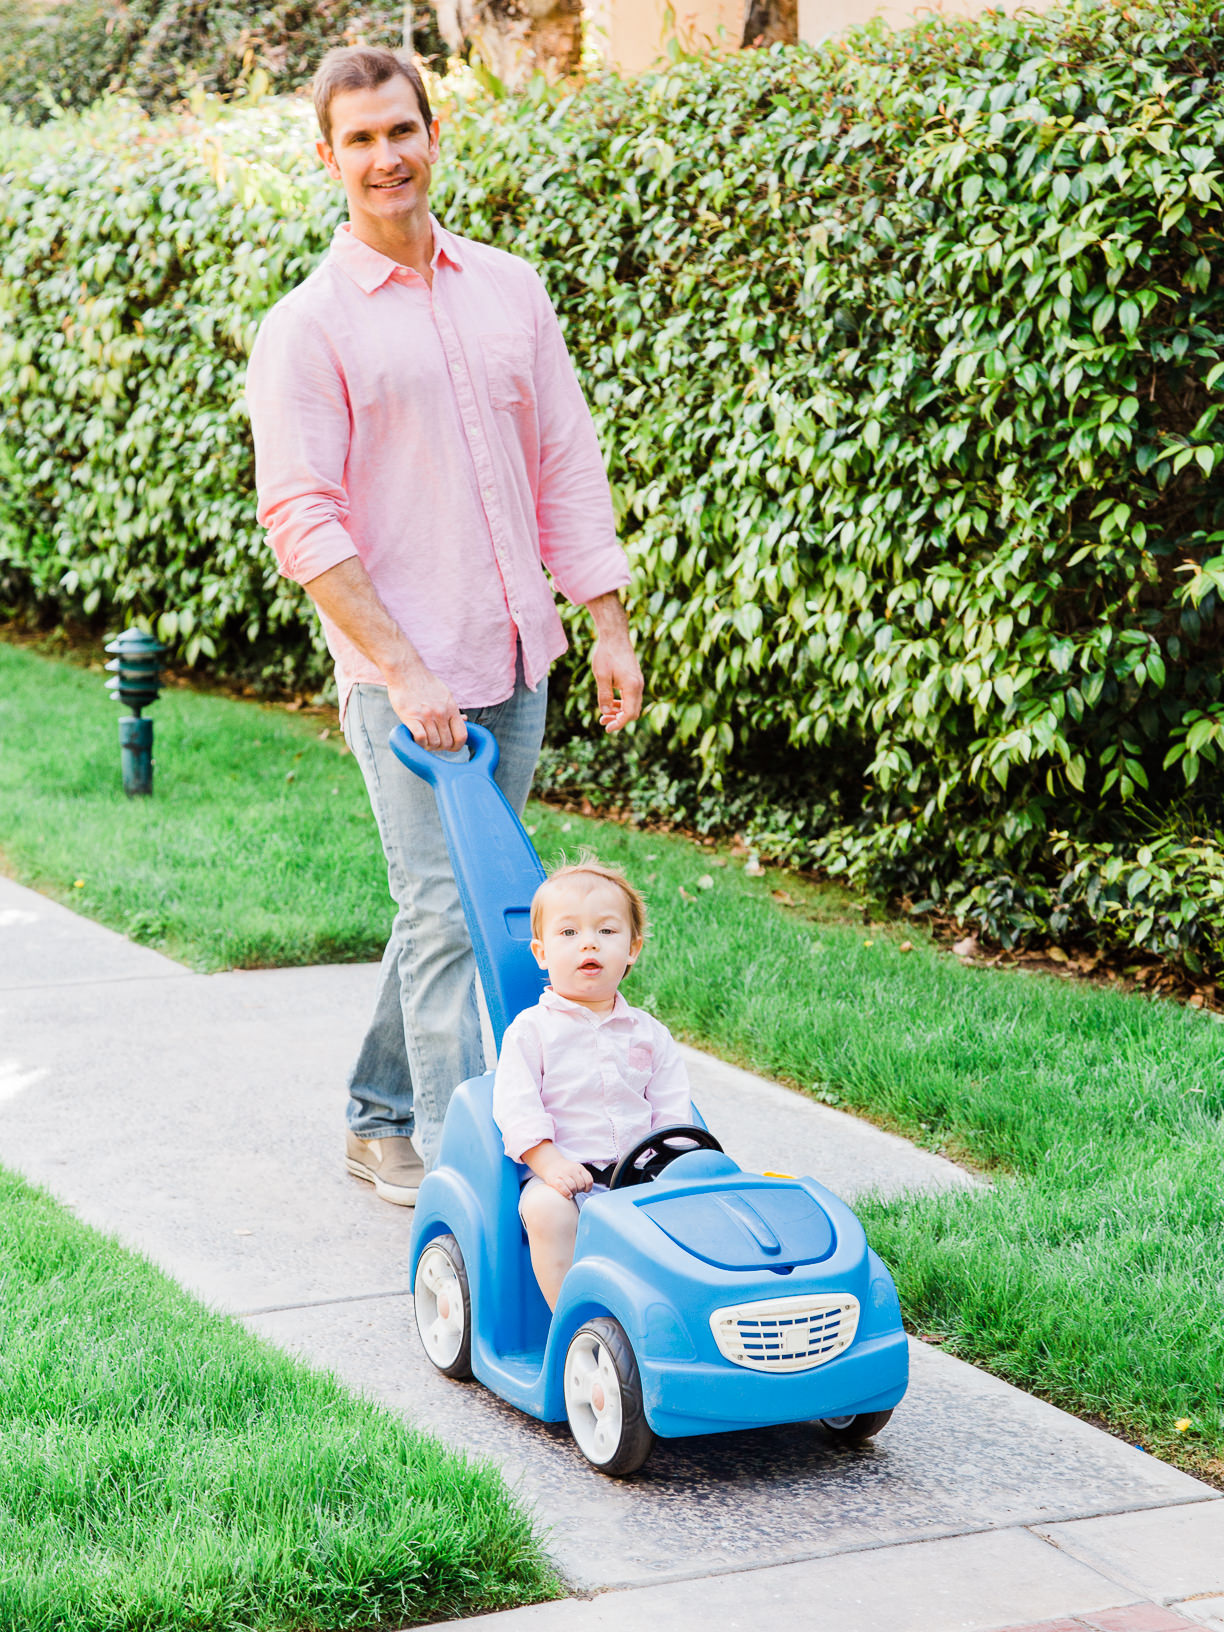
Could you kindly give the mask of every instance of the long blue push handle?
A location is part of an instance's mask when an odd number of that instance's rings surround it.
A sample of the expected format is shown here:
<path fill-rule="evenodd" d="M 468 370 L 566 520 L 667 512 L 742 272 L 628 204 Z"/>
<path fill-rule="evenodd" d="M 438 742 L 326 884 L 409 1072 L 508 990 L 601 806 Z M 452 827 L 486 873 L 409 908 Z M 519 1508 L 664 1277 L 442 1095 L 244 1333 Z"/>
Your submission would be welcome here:
<path fill-rule="evenodd" d="M 432 786 L 498 1049 L 506 1028 L 519 1012 L 536 1004 L 548 978 L 531 955 L 530 902 L 546 873 L 527 833 L 493 778 L 499 755 L 497 741 L 487 729 L 469 721 L 466 728 L 472 756 L 464 761 L 421 748 L 403 723 L 390 736 L 390 747 L 402 763 Z"/>

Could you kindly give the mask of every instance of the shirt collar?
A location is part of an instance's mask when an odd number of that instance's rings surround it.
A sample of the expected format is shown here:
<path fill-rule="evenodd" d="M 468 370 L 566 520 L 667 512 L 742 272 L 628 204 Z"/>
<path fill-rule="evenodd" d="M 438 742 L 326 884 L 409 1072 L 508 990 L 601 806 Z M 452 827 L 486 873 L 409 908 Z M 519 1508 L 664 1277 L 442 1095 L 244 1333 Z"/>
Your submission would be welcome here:
<path fill-rule="evenodd" d="M 383 286 L 400 270 L 400 264 L 363 242 L 352 232 L 350 223 L 345 222 L 338 225 L 332 238 L 331 253 L 342 269 L 363 292 L 368 294 Z M 434 248 L 431 265 L 436 269 L 442 260 L 462 271 L 462 260 L 457 240 L 442 228 L 431 214 Z"/>
<path fill-rule="evenodd" d="M 601 1025 L 619 1019 L 631 1018 L 630 1008 L 620 991 L 617 992 L 612 1010 L 606 1014 L 598 1014 L 586 1007 L 566 998 L 557 992 L 551 986 L 545 988 L 540 1000 L 544 1006 L 555 1011 L 580 1016 L 593 1025 Z"/>

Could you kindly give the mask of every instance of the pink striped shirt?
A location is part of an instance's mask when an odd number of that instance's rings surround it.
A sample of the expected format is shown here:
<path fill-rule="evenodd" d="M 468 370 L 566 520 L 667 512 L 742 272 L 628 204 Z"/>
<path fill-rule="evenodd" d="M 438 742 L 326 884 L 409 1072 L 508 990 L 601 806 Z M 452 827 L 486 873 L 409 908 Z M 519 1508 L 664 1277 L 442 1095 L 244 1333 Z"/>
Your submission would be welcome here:
<path fill-rule="evenodd" d="M 340 227 L 322 265 L 269 312 L 259 332 L 248 367 L 247 398 L 255 441 L 259 514 L 284 575 L 304 584 L 348 558 L 360 557 L 389 613 L 463 708 L 501 703 L 514 689 L 516 645 L 521 642 L 526 681 L 534 690 L 567 644 L 544 567 L 567 598 L 579 604 L 626 585 L 630 574 L 615 532 L 609 489 L 594 429 L 543 284 L 525 260 L 443 231 L 434 221 L 433 286 Z M 386 683 L 382 675 L 327 618 L 322 619 L 343 707 L 353 683 Z"/>
<path fill-rule="evenodd" d="M 691 1093 L 686 1068 L 669 1030 L 643 1010 L 630 1007 L 619 992 L 611 1013 L 598 1014 L 548 988 L 535 1006 L 520 1013 L 505 1031 L 496 1069 L 493 1094 L 493 1116 L 503 1135 L 505 1152 L 515 1161 L 541 1141 L 550 1140 L 566 1158 L 601 1166 L 611 1164 L 654 1128 L 692 1122 Z"/>

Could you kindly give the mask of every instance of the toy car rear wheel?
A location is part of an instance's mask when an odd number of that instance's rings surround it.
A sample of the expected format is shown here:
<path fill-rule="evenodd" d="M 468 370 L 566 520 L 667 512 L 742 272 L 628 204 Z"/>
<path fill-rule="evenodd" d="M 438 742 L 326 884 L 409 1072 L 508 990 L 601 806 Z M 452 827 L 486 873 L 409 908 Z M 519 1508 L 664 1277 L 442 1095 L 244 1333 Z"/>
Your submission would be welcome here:
<path fill-rule="evenodd" d="M 428 1358 L 443 1375 L 457 1379 L 471 1377 L 471 1303 L 465 1265 L 457 1241 L 447 1233 L 432 1240 L 423 1251 L 418 1261 L 414 1284 L 414 1299 L 417 1327 Z"/>
<path fill-rule="evenodd" d="M 655 1439 L 645 1417 L 639 1371 L 627 1336 L 618 1322 L 609 1317 L 598 1317 L 584 1324 L 573 1337 L 567 1350 L 564 1373 L 564 1397 L 570 1429 L 581 1452 L 598 1471 L 611 1476 L 623 1476 L 637 1471 L 647 1459 Z"/>
<path fill-rule="evenodd" d="M 894 1413 L 890 1410 L 848 1416 L 819 1419 L 820 1425 L 836 1442 L 849 1445 L 863 1444 L 881 1430 L 889 1421 Z"/>

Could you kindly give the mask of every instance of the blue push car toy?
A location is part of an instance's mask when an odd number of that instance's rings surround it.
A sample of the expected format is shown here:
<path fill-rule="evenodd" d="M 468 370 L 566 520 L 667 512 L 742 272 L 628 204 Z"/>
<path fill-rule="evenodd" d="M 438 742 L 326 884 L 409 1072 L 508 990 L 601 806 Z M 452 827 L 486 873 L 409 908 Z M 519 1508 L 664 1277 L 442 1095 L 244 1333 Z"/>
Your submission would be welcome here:
<path fill-rule="evenodd" d="M 524 1412 L 551 1423 L 566 1420 L 582 1454 L 605 1475 L 626 1475 L 643 1466 L 654 1440 L 816 1420 L 836 1440 L 860 1444 L 881 1430 L 907 1389 L 908 1354 L 894 1284 L 849 1207 L 813 1179 L 743 1172 L 701 1122 L 655 1131 L 619 1161 L 606 1192 L 592 1197 L 580 1214 L 574 1262 L 551 1314 L 532 1270 L 517 1204 L 525 1168 L 507 1158 L 492 1117 L 492 1072 L 457 1087 L 447 1112 L 438 1162 L 419 1188 L 410 1247 L 416 1321 L 427 1357 L 448 1378 L 472 1376 Z M 470 760 L 447 760 L 419 748 L 402 725 L 390 740 L 400 760 L 434 787 L 496 1040 L 517 1013 L 538 1000 L 545 978 L 530 953 L 529 905 L 544 872 L 529 838 L 493 780 L 498 748 L 489 732 L 469 724 Z"/>

